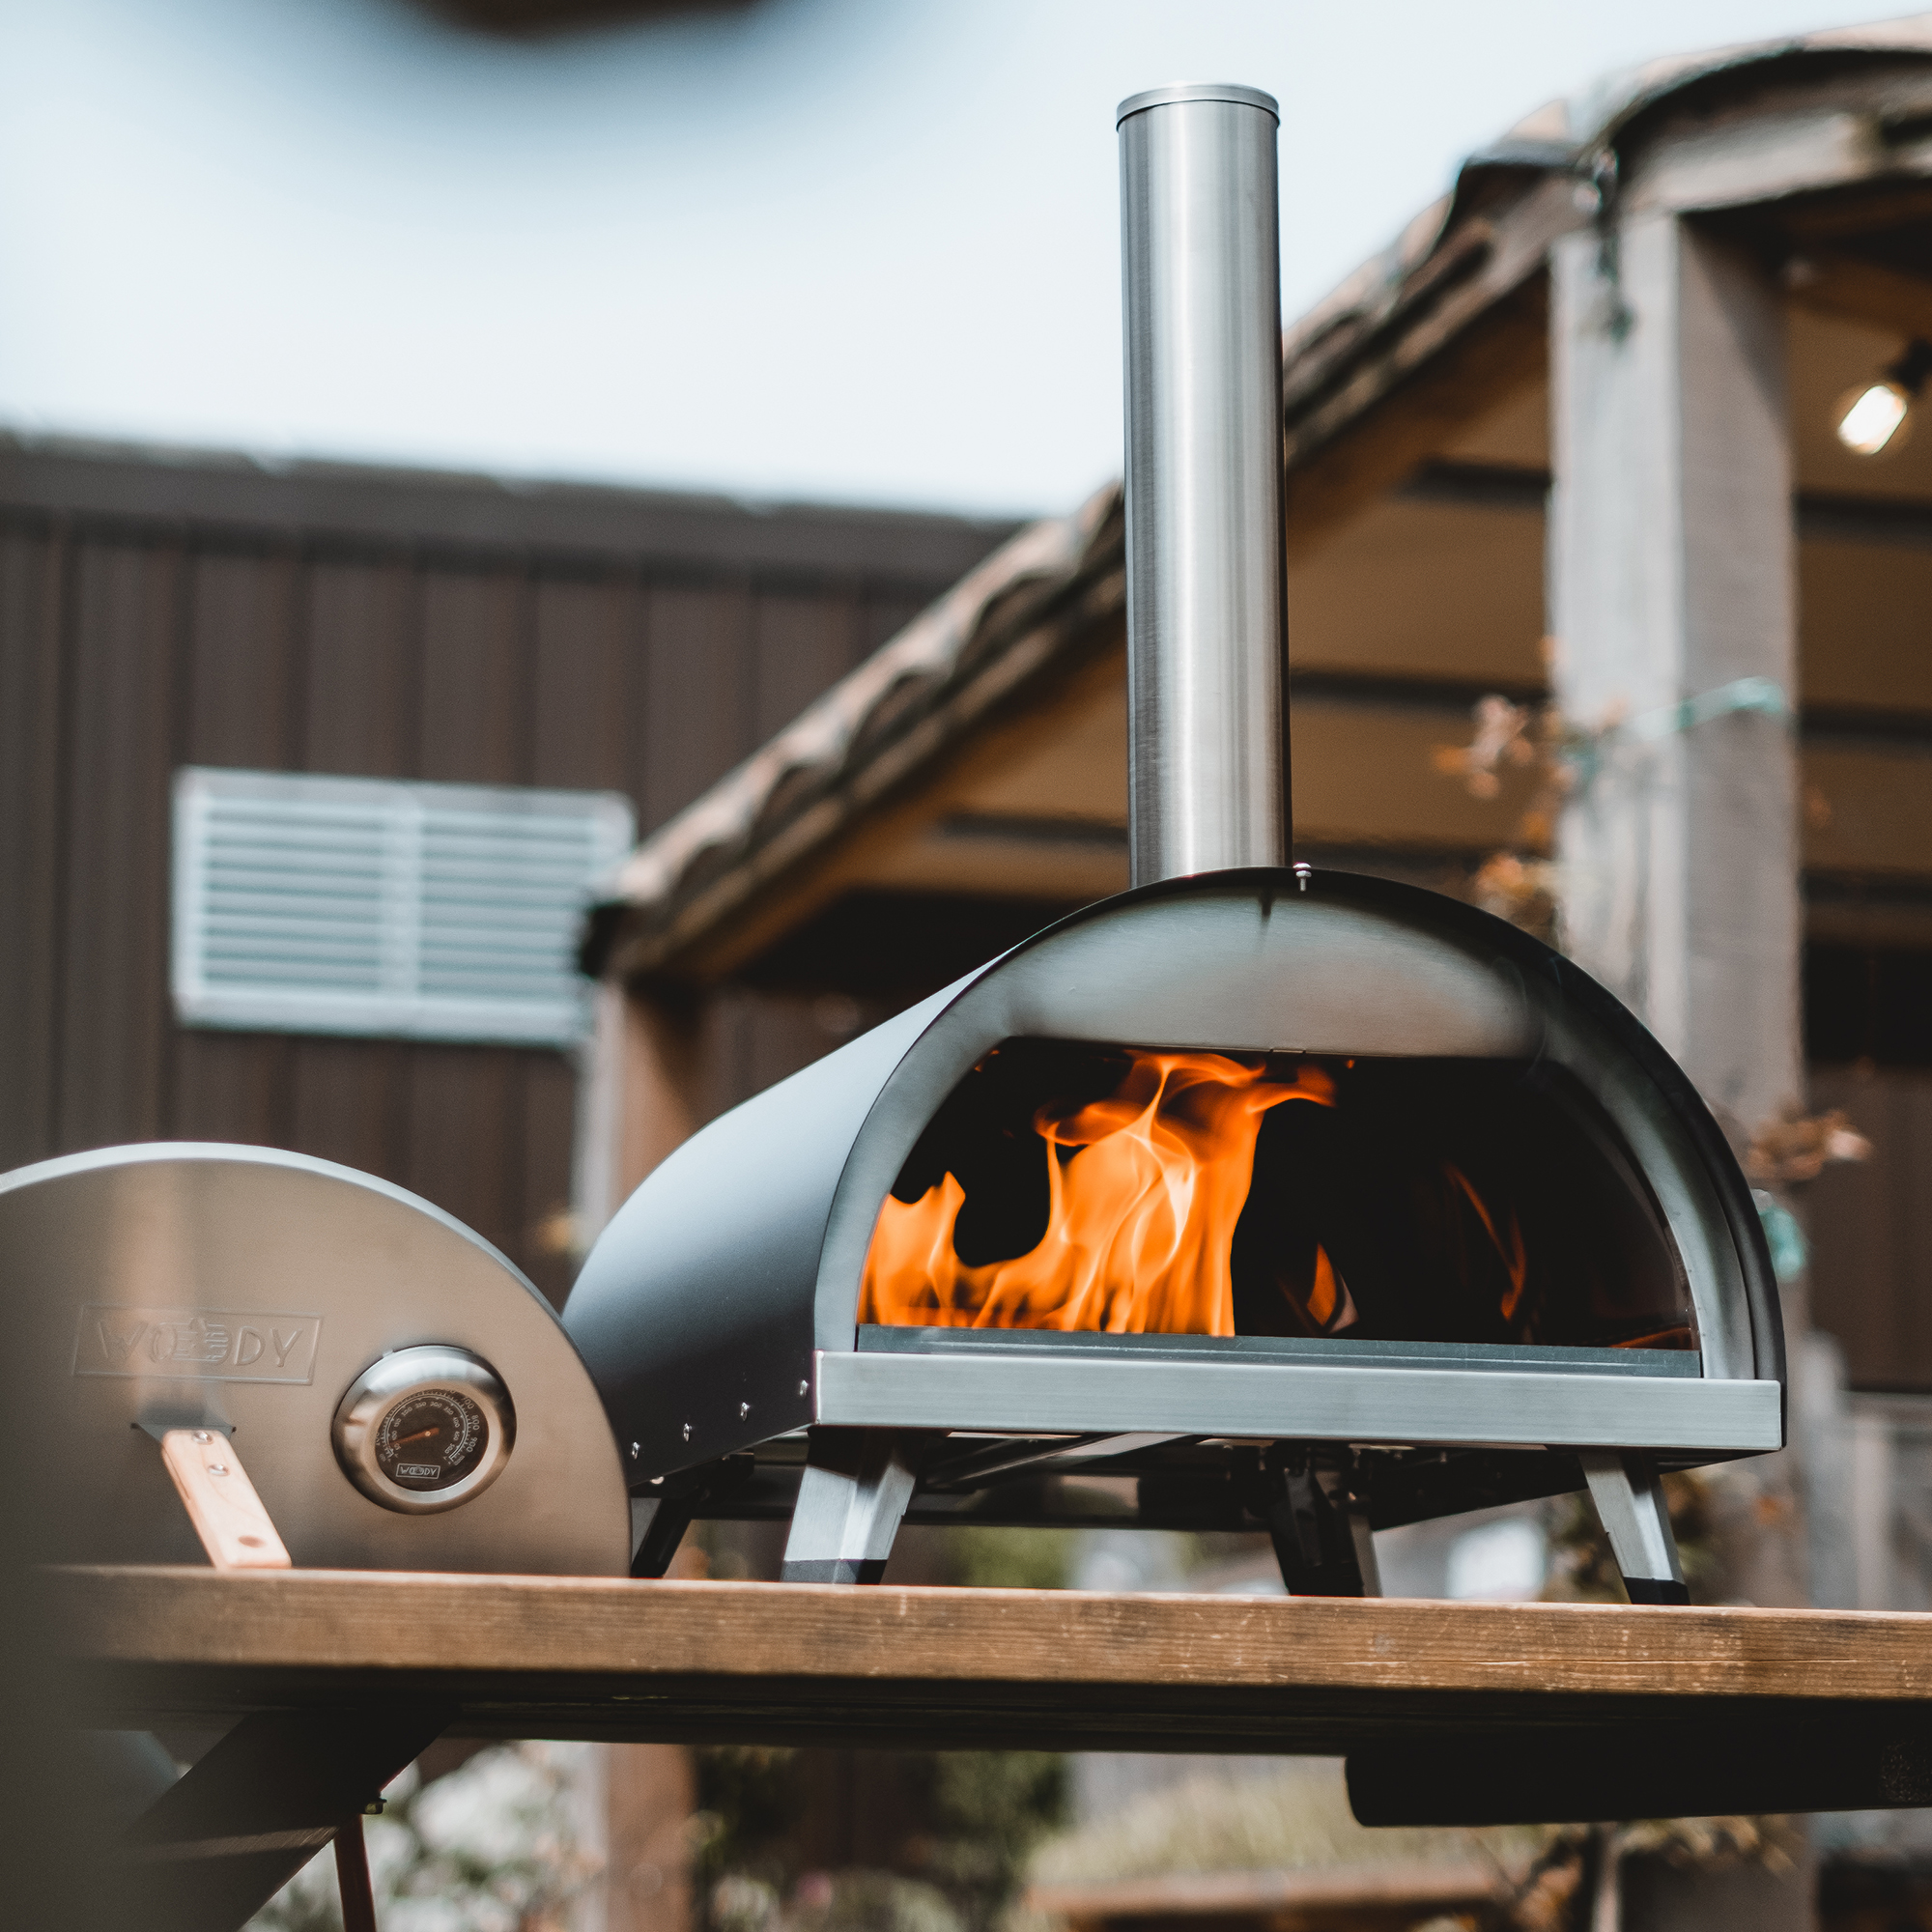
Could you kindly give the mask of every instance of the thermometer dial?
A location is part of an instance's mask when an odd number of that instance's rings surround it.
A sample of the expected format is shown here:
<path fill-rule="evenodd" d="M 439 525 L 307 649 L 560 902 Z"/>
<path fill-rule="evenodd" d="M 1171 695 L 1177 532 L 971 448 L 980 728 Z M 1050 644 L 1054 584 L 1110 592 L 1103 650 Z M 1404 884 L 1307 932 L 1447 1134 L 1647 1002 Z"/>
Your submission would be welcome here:
<path fill-rule="evenodd" d="M 502 1471 L 514 1440 L 514 1410 L 506 1388 L 489 1364 L 468 1350 L 440 1345 L 412 1347 L 384 1355 L 361 1374 L 344 1395 L 333 1420 L 334 1448 L 345 1473 L 370 1499 L 398 1512 L 419 1514 L 451 1509 L 478 1495 Z"/>

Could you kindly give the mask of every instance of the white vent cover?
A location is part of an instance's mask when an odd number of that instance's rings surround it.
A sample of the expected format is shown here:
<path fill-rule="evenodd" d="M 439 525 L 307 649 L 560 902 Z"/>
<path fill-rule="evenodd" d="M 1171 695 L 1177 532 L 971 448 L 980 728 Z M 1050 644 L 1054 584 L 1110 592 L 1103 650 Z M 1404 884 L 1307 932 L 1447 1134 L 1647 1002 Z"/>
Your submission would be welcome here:
<path fill-rule="evenodd" d="M 593 882 L 627 853 L 635 832 L 629 803 L 617 794 L 481 787 L 190 768 L 175 779 L 173 995 L 184 1023 L 233 1028 L 478 1041 L 564 1044 L 582 1036 L 588 992 L 573 964 L 579 925 Z"/>

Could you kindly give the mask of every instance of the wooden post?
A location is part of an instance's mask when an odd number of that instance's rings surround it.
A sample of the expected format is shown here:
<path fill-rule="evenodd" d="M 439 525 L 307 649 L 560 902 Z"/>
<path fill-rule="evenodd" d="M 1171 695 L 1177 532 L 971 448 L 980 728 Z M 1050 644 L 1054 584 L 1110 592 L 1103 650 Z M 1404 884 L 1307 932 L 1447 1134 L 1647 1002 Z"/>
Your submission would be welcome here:
<path fill-rule="evenodd" d="M 634 992 L 608 979 L 596 987 L 593 1034 L 582 1052 L 573 1189 L 574 1240 L 580 1252 L 586 1252 L 616 1209 L 644 1178 L 696 1129 L 702 1119 L 697 1096 L 704 1014 L 696 995 L 687 1004 Z"/>
<path fill-rule="evenodd" d="M 596 986 L 593 1035 L 582 1051 L 574 1182 L 574 1233 L 579 1249 L 585 1252 L 636 1185 L 699 1125 L 697 1087 L 702 1012 L 651 999 L 607 978 Z M 696 1804 L 696 1777 L 691 1752 L 683 1746 L 631 1743 L 598 1746 L 597 1772 L 582 1797 L 598 1810 L 605 1864 L 588 1922 L 601 1922 L 607 1932 L 689 1932 L 694 1911 L 687 1828 Z"/>
<path fill-rule="evenodd" d="M 1560 832 L 1565 949 L 1635 1009 L 1688 1071 L 1732 1133 L 1746 1137 L 1803 1087 L 1799 1022 L 1800 910 L 1796 750 L 1789 723 L 1749 708 L 1672 726 L 1656 714 L 1750 677 L 1796 697 L 1795 554 L 1782 300 L 1757 264 L 1686 218 L 1662 212 L 1629 220 L 1608 248 L 1595 232 L 1566 238 L 1552 252 L 1552 436 L 1556 476 L 1551 522 L 1550 593 L 1557 697 L 1569 721 L 1587 728 L 1640 719 L 1656 733 L 1605 744 L 1597 770 L 1567 810 Z"/>

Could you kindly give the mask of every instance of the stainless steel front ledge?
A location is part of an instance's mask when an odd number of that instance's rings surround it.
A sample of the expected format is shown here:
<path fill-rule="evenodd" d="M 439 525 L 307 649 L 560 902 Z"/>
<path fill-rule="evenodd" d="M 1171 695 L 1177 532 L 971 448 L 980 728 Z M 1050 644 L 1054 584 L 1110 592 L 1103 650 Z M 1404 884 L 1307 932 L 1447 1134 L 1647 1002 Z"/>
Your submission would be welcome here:
<path fill-rule="evenodd" d="M 1071 1360 L 1043 1353 L 971 1357 L 820 1351 L 815 1355 L 816 1421 L 838 1427 L 1095 1433 L 1139 1432 L 1434 1445 L 1593 1446 L 1745 1453 L 1777 1450 L 1783 1442 L 1781 1390 L 1776 1381 L 1462 1370 Z"/>

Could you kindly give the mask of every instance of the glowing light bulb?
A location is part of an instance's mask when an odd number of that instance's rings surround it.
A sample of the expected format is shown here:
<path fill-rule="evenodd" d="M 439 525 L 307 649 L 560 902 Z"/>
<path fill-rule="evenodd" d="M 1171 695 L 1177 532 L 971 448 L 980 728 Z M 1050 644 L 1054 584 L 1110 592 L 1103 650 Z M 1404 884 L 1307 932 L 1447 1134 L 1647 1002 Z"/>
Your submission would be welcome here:
<path fill-rule="evenodd" d="M 1932 342 L 1914 337 L 1896 360 L 1880 371 L 1874 380 L 1842 397 L 1836 411 L 1836 434 L 1841 443 L 1855 453 L 1868 458 L 1903 444 L 1912 432 L 1912 408 L 1932 374 Z"/>
<path fill-rule="evenodd" d="M 1841 415 L 1836 427 L 1837 438 L 1849 450 L 1863 456 L 1874 456 L 1886 448 L 1905 421 L 1912 398 L 1901 384 L 1889 380 L 1874 383 L 1856 395 Z"/>

